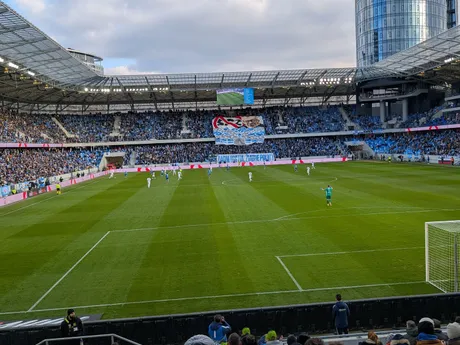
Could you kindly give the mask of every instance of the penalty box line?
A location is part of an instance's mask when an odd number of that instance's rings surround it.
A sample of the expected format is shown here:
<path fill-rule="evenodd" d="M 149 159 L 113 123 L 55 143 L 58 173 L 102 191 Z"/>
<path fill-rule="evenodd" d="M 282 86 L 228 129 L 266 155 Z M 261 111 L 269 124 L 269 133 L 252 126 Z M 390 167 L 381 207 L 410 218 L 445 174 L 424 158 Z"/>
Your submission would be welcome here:
<path fill-rule="evenodd" d="M 67 271 L 38 299 L 27 311 L 28 312 L 33 312 L 37 305 L 43 301 L 64 279 L 90 254 L 110 233 L 110 231 L 108 231 L 75 263 L 71 268 Z"/>
<path fill-rule="evenodd" d="M 329 288 L 309 289 L 303 289 L 292 273 L 288 268 L 284 262 L 282 258 L 293 257 L 307 257 L 320 256 L 339 255 L 361 253 L 369 253 L 390 251 L 394 251 L 415 250 L 425 249 L 425 247 L 407 247 L 405 248 L 388 248 L 365 250 L 333 252 L 308 253 L 306 254 L 290 254 L 278 256 L 275 256 L 289 277 L 295 285 L 299 291 L 306 292 L 336 289 L 356 288 L 367 287 L 389 286 L 393 285 L 397 285 L 414 284 L 420 282 L 387 283 L 383 283 L 363 285 L 340 287 Z"/>
<path fill-rule="evenodd" d="M 88 305 L 77 305 L 43 309 L 39 309 L 28 311 L 0 312 L 0 315 L 10 315 L 19 314 L 34 313 L 66 310 L 70 308 L 79 309 L 103 308 L 108 307 L 121 307 L 131 305 L 138 305 L 162 303 L 170 303 L 186 301 L 203 300 L 209 299 L 232 298 L 247 297 L 256 296 L 275 295 L 299 293 L 308 293 L 334 290 L 335 291 L 351 289 L 356 289 L 378 287 L 387 287 L 404 285 L 427 284 L 425 281 L 413 281 L 409 282 L 386 283 L 376 284 L 361 285 L 349 286 L 343 286 L 294 290 L 268 291 L 262 292 L 242 293 L 206 296 L 184 297 L 180 298 L 162 299 L 153 300 L 133 301 Z"/>

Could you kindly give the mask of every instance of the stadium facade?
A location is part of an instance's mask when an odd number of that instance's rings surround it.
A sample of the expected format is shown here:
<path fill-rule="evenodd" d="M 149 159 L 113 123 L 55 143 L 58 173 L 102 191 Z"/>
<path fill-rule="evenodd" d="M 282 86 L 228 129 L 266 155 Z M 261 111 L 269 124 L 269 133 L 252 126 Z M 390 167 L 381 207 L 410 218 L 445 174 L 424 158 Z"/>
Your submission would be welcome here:
<path fill-rule="evenodd" d="M 405 50 L 431 38 L 456 25 L 456 0 L 356 0 L 355 4 L 356 18 L 356 54 L 358 67 L 368 66 L 383 60 L 396 53 Z"/>

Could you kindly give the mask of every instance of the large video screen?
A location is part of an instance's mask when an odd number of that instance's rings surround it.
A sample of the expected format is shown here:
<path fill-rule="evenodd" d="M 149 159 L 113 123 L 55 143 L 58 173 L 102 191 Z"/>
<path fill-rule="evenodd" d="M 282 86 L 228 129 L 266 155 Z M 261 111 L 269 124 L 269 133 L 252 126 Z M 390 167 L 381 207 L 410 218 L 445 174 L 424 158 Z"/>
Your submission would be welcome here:
<path fill-rule="evenodd" d="M 254 89 L 250 88 L 232 88 L 226 89 L 217 90 L 217 105 L 225 105 L 229 106 L 236 105 L 250 105 L 254 104 Z"/>

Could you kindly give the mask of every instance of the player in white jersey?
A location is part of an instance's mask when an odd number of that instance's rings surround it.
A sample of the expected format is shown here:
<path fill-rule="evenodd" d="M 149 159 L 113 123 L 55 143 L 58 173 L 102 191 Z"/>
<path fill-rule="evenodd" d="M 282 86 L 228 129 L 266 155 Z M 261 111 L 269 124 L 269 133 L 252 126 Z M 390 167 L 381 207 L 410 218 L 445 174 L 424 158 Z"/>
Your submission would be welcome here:
<path fill-rule="evenodd" d="M 153 171 L 152 174 L 152 178 L 155 179 L 156 179 L 155 171 Z"/>
<path fill-rule="evenodd" d="M 147 181 L 148 188 L 150 188 L 151 184 L 151 178 L 149 177 L 148 176 Z"/>
<path fill-rule="evenodd" d="M 114 171 L 112 170 L 111 169 L 109 179 L 114 178 Z"/>
<path fill-rule="evenodd" d="M 174 170 L 171 172 L 173 172 L 173 176 L 176 176 L 177 172 L 176 169 L 172 169 Z"/>
<path fill-rule="evenodd" d="M 306 168 L 308 176 L 310 176 L 310 168 L 308 165 L 307 168 Z"/>
<path fill-rule="evenodd" d="M 178 173 L 178 180 L 181 180 L 182 178 L 182 173 L 180 170 Z"/>
<path fill-rule="evenodd" d="M 312 169 L 315 169 L 315 164 L 316 163 L 312 162 Z"/>
<path fill-rule="evenodd" d="M 249 178 L 249 182 L 252 182 L 252 172 L 249 172 L 248 174 Z"/>

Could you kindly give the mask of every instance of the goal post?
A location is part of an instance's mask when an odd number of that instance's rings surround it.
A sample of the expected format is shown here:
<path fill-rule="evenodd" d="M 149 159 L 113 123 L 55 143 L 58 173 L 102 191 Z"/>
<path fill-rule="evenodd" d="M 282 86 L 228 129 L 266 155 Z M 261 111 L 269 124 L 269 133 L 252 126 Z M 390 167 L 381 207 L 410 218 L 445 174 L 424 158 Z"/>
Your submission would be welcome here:
<path fill-rule="evenodd" d="M 460 220 L 449 221 L 429 222 L 425 223 L 425 256 L 426 282 L 429 283 L 445 293 L 459 292 L 459 264 Z"/>

